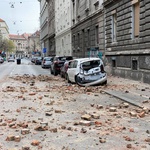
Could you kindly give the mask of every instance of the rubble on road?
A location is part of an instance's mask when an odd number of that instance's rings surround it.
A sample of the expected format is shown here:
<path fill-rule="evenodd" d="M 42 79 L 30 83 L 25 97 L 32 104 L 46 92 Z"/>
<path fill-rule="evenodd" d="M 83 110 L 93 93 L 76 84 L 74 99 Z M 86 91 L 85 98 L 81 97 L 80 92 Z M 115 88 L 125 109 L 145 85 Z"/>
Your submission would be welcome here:
<path fill-rule="evenodd" d="M 76 150 L 83 149 L 97 150 L 101 148 L 105 150 L 110 149 L 143 149 L 141 148 L 150 149 L 149 128 L 150 119 L 149 112 L 149 101 L 144 101 L 143 103 L 146 107 L 140 108 L 133 106 L 126 102 L 123 102 L 112 96 L 105 94 L 104 89 L 116 89 L 121 90 L 127 93 L 131 93 L 130 89 L 137 86 L 132 84 L 124 85 L 109 85 L 105 86 L 81 87 L 75 84 L 67 84 L 62 78 L 51 76 L 46 76 L 42 75 L 38 76 L 31 76 L 26 74 L 22 76 L 17 75 L 12 77 L 2 86 L 2 90 L 0 91 L 1 105 L 2 107 L 0 111 L 1 116 L 0 119 L 0 137 L 2 149 L 15 149 L 30 150 L 39 149 L 44 150 L 51 149 L 53 150 L 72 149 Z M 145 92 L 146 89 L 140 92 Z"/>

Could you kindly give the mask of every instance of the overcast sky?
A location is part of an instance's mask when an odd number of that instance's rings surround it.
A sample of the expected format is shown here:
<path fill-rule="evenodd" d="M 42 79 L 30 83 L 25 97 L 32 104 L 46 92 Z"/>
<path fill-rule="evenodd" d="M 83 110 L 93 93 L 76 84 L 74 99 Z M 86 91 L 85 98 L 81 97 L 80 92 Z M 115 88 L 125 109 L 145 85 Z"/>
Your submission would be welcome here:
<path fill-rule="evenodd" d="M 39 16 L 40 18 L 40 3 L 37 1 L 39 0 L 0 0 L 0 18 L 4 20 L 7 24 L 9 28 L 9 33 L 12 34 L 21 34 L 26 32 L 27 33 L 33 33 L 37 30 L 39 29 L 40 23 Z M 12 8 L 13 7 L 15 8 Z"/>

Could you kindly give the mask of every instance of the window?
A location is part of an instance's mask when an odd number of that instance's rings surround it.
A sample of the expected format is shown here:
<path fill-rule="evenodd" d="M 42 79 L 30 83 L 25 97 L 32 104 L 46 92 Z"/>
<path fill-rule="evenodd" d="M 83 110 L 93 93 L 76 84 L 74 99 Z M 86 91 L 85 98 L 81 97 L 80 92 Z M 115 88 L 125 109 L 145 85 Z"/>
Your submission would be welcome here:
<path fill-rule="evenodd" d="M 132 59 L 132 69 L 134 70 L 138 70 L 138 63 L 137 59 Z"/>
<path fill-rule="evenodd" d="M 77 0 L 76 7 L 76 14 L 78 18 L 79 16 L 80 12 L 79 14 L 80 8 L 79 10 L 80 6 L 80 0 Z"/>
<path fill-rule="evenodd" d="M 114 67 L 115 69 L 116 65 L 116 57 L 112 57 L 112 67 Z"/>
<path fill-rule="evenodd" d="M 88 46 L 90 46 L 90 29 L 87 30 L 88 38 L 87 36 L 88 40 L 87 43 L 88 41 Z"/>
<path fill-rule="evenodd" d="M 139 19 L 140 15 L 139 17 L 140 13 L 140 6 L 138 0 L 133 0 L 132 3 L 133 4 L 132 7 L 132 39 L 133 39 L 139 36 Z"/>
<path fill-rule="evenodd" d="M 78 47 L 80 47 L 80 33 L 78 33 Z"/>
<path fill-rule="evenodd" d="M 116 60 L 112 60 L 112 67 L 116 67 Z"/>
<path fill-rule="evenodd" d="M 112 14 L 112 41 L 115 42 L 116 42 L 116 35 L 117 21 L 117 16 L 116 11 L 113 12 L 116 12 Z"/>
<path fill-rule="evenodd" d="M 73 45 L 75 49 L 75 35 L 73 35 Z"/>
<path fill-rule="evenodd" d="M 72 61 L 69 66 L 71 66 L 68 68 L 76 68 L 77 66 L 77 61 Z"/>
<path fill-rule="evenodd" d="M 99 43 L 99 27 L 97 25 L 95 28 L 95 40 L 97 46 Z"/>
<path fill-rule="evenodd" d="M 85 33 L 83 28 L 82 33 L 82 47 L 84 50 L 84 45 L 85 41 L 84 43 L 85 37 Z"/>
<path fill-rule="evenodd" d="M 88 8 L 89 10 L 90 5 L 90 1 L 88 0 L 86 0 L 86 8 Z"/>

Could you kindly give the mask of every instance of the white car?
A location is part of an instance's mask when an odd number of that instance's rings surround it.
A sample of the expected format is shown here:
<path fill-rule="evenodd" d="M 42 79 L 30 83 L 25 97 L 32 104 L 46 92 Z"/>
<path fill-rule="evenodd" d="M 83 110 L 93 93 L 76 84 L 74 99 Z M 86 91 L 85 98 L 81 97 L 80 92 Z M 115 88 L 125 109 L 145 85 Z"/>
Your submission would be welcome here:
<path fill-rule="evenodd" d="M 79 59 L 75 59 L 71 61 L 70 61 L 67 72 L 67 78 L 68 82 L 71 82 L 76 83 L 81 86 L 89 86 L 94 85 L 107 84 L 107 74 L 104 70 L 104 66 L 102 60 L 99 58 L 83 58 Z"/>

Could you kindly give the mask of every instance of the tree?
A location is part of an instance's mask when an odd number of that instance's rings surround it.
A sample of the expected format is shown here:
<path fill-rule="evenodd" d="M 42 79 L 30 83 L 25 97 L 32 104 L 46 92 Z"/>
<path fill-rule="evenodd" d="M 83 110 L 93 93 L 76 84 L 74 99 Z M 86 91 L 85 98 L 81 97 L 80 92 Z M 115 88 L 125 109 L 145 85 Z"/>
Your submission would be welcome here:
<path fill-rule="evenodd" d="M 14 52 L 15 50 L 15 44 L 12 42 L 14 41 L 8 40 L 8 52 Z"/>
<path fill-rule="evenodd" d="M 0 50 L 6 52 L 14 52 L 15 50 L 15 46 L 13 42 L 11 40 L 7 39 L 3 39 L 1 35 L 0 36 Z"/>

